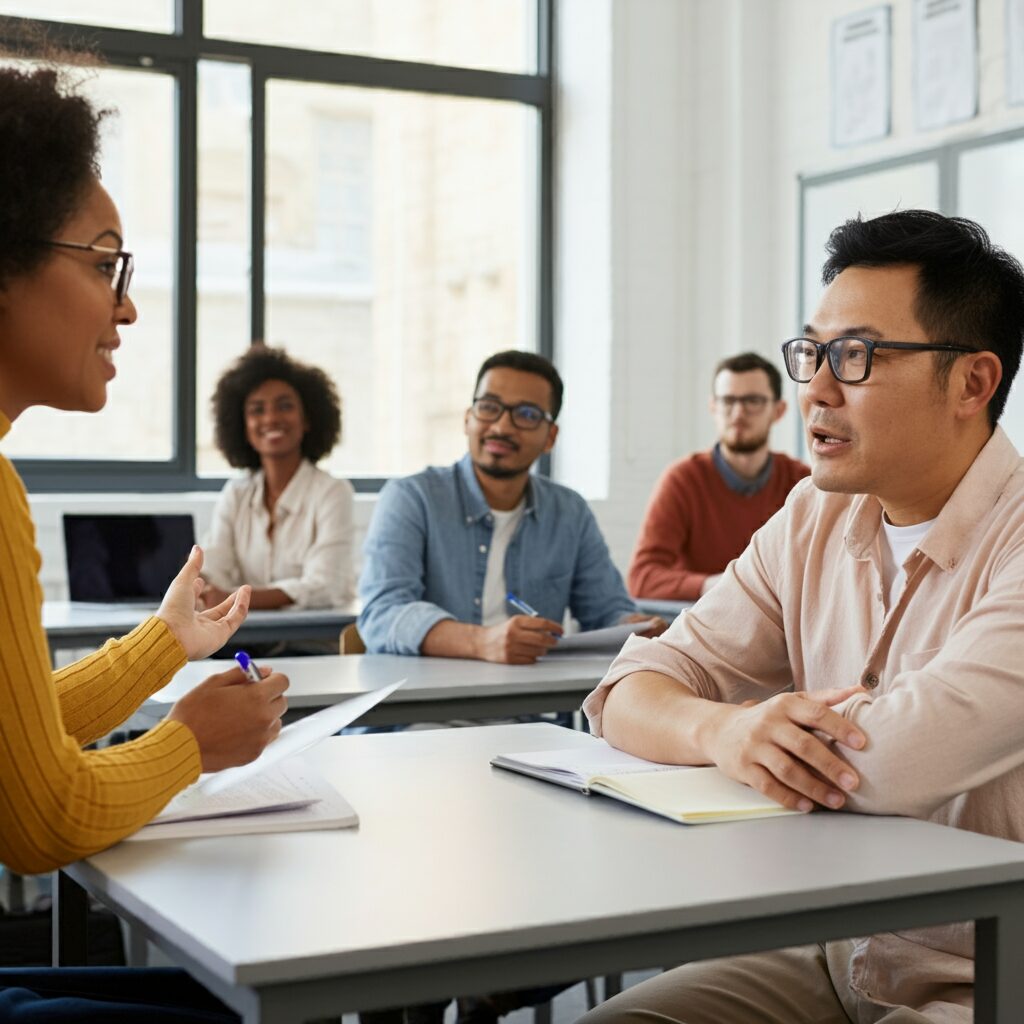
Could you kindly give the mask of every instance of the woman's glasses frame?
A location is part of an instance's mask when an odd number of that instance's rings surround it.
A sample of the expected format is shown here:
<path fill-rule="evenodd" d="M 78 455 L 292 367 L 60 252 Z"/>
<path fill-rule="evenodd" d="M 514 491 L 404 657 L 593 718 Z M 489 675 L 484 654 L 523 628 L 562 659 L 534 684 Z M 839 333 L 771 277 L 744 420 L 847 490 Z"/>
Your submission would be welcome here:
<path fill-rule="evenodd" d="M 118 306 L 125 301 L 134 269 L 134 257 L 132 253 L 119 249 L 92 243 L 82 243 L 59 240 L 48 240 L 42 243 L 47 246 L 94 252 L 114 256 L 116 261 L 115 271 L 111 279 L 111 284 Z"/>

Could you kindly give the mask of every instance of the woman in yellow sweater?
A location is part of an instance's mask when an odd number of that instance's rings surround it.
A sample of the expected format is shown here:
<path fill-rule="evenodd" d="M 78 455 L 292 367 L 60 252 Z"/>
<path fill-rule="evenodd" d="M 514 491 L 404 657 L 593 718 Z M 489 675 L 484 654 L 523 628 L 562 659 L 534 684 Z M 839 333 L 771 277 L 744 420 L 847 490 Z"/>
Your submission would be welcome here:
<path fill-rule="evenodd" d="M 52 673 L 41 618 L 40 561 L 24 488 L 11 463 L 0 455 L 0 863 L 18 872 L 46 872 L 101 850 L 141 827 L 199 773 L 251 761 L 279 731 L 287 679 L 278 673 L 248 684 L 237 669 L 213 676 L 175 705 L 166 720 L 136 741 L 100 750 L 81 749 L 121 723 L 189 659 L 204 658 L 223 645 L 246 617 L 250 590 L 245 586 L 211 610 L 196 612 L 203 555 L 196 547 L 156 613 L 133 632 L 72 666 Z M 54 67 L 0 67 L 0 440 L 24 410 L 34 405 L 97 412 L 105 403 L 121 328 L 133 324 L 137 313 L 128 292 L 133 257 L 122 249 L 122 227 L 115 207 L 96 175 L 99 114 Z M 238 1019 L 180 972 L 0 970 L 0 1021 L 217 1021 Z"/>

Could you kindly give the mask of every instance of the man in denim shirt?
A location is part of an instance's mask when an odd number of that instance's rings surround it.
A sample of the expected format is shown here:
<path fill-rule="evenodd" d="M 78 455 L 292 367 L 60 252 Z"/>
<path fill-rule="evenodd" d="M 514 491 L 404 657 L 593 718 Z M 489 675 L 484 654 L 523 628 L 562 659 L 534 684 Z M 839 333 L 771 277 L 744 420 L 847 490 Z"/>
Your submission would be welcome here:
<path fill-rule="evenodd" d="M 567 607 L 585 630 L 645 619 L 630 598 L 585 499 L 572 490 L 529 472 L 535 461 L 554 446 L 564 384 L 553 365 L 540 355 L 514 350 L 496 354 L 483 363 L 464 423 L 470 451 L 451 467 L 432 467 L 410 477 L 390 481 L 382 490 L 364 546 L 364 566 L 359 587 L 364 608 L 357 626 L 369 652 L 473 658 L 516 664 L 531 663 L 556 644 Z M 505 600 L 510 592 L 538 614 L 518 614 Z"/>

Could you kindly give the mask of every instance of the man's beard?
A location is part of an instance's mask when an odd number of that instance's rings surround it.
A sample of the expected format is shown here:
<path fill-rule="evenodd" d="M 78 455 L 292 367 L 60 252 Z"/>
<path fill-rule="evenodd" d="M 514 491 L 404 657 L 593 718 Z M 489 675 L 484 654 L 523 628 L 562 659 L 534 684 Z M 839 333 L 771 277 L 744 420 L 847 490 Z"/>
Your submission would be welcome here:
<path fill-rule="evenodd" d="M 514 467 L 499 465 L 491 465 L 485 464 L 479 461 L 473 463 L 480 472 L 494 479 L 510 479 L 528 472 L 529 467 Z"/>
<path fill-rule="evenodd" d="M 723 439 L 721 443 L 729 451 L 736 454 L 750 454 L 756 452 L 761 449 L 767 444 L 769 435 L 767 431 L 762 434 L 733 442 Z"/>

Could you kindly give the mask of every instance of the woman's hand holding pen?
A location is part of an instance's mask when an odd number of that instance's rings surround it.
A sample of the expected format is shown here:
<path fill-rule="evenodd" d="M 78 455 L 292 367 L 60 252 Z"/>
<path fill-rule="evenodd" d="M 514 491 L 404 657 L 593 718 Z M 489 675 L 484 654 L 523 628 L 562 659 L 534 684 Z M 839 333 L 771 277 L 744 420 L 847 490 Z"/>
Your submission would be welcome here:
<path fill-rule="evenodd" d="M 182 569 L 171 583 L 157 612 L 157 617 L 163 620 L 184 649 L 189 661 L 207 657 L 224 646 L 246 618 L 251 590 L 249 586 L 243 586 L 220 602 L 204 611 L 197 611 L 197 601 L 205 585 L 200 575 L 203 562 L 202 550 L 198 546 L 194 546 Z"/>
<path fill-rule="evenodd" d="M 539 616 L 522 614 L 514 616 L 496 626 L 480 627 L 477 635 L 475 657 L 487 661 L 514 664 L 531 664 L 555 646 L 563 631 L 561 624 Z"/>
<path fill-rule="evenodd" d="M 284 694 L 289 684 L 288 676 L 263 668 L 256 670 L 262 678 L 258 682 L 252 681 L 237 667 L 228 671 L 212 675 L 179 700 L 168 715 L 168 719 L 182 722 L 192 731 L 199 747 L 203 771 L 208 772 L 247 763 L 259 755 L 268 743 L 278 735 L 287 703 Z"/>

